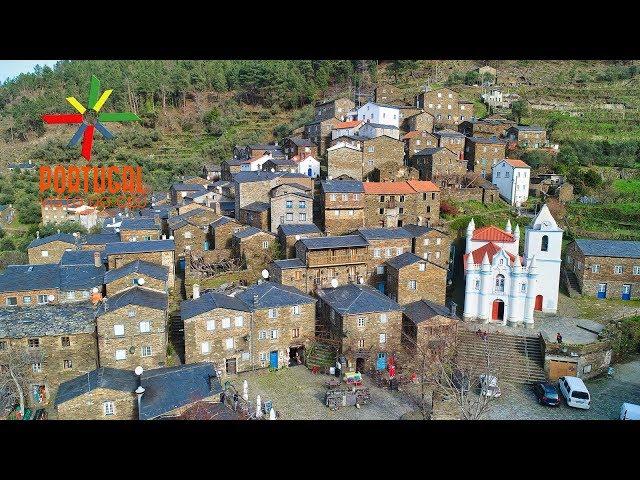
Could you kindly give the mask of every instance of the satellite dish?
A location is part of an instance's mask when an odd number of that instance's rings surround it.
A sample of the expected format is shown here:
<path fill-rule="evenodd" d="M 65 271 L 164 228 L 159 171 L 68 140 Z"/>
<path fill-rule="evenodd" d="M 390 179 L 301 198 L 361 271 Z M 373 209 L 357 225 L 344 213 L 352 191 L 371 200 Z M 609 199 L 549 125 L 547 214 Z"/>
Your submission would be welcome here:
<path fill-rule="evenodd" d="M 142 277 L 138 279 L 138 285 L 144 285 L 145 282 L 144 277 L 143 279 Z"/>
<path fill-rule="evenodd" d="M 97 292 L 98 294 L 98 289 L 97 287 L 93 287 L 92 289 L 92 293 L 96 294 Z"/>
<path fill-rule="evenodd" d="M 143 367 L 139 366 L 137 366 L 134 371 L 136 375 L 140 376 L 144 371 Z"/>
<path fill-rule="evenodd" d="M 49 296 L 48 294 L 48 298 L 47 296 L 49 302 L 51 302 L 55 300 L 55 296 L 51 294 Z"/>
<path fill-rule="evenodd" d="M 269 273 L 267 269 L 263 269 L 261 273 L 263 278 L 265 279 L 265 280 L 269 278 Z"/>
<path fill-rule="evenodd" d="M 275 171 L 275 169 L 273 168 L 271 168 L 271 172 L 274 173 Z"/>
<path fill-rule="evenodd" d="M 170 236 L 169 237 L 170 240 L 174 240 L 174 236 L 172 235 Z"/>
<path fill-rule="evenodd" d="M 363 284 L 364 283 L 364 279 L 365 278 L 361 277 L 358 279 L 360 284 Z"/>
<path fill-rule="evenodd" d="M 334 278 L 334 279 L 331 280 L 331 285 L 333 288 L 337 288 L 338 286 L 338 280 Z"/>
<path fill-rule="evenodd" d="M 295 235 L 295 239 L 296 241 L 300 240 L 301 236 L 300 238 L 300 235 Z"/>

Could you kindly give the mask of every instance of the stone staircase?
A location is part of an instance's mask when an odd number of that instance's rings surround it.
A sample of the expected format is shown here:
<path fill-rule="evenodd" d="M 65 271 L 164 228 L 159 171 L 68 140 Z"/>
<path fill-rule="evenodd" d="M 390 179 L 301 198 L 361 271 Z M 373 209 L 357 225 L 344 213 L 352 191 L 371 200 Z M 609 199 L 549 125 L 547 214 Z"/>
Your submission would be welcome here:
<path fill-rule="evenodd" d="M 306 355 L 306 364 L 309 368 L 316 366 L 323 368 L 328 368 L 334 366 L 336 361 L 336 351 L 335 347 L 321 343 L 315 342 L 310 347 Z"/>
<path fill-rule="evenodd" d="M 520 384 L 528 384 L 547 380 L 543 367 L 544 360 L 540 336 L 511 335 L 496 333 L 489 333 L 487 339 L 491 362 L 499 380 Z M 461 357 L 480 367 L 486 363 L 486 353 L 484 341 L 472 331 L 462 329 L 458 334 L 458 350 Z"/>
<path fill-rule="evenodd" d="M 567 289 L 567 292 L 570 297 L 573 297 L 581 294 L 580 284 L 579 286 L 578 280 L 574 272 L 570 270 L 562 268 L 561 276 L 564 284 Z"/>

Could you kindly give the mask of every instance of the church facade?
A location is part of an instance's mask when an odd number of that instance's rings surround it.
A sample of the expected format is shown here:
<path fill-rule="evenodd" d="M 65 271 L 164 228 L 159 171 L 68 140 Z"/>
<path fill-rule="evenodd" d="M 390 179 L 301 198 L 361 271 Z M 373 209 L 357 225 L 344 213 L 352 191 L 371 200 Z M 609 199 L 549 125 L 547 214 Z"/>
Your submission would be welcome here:
<path fill-rule="evenodd" d="M 513 231 L 509 221 L 504 230 L 493 225 L 476 229 L 473 218 L 467 228 L 465 254 L 463 258 L 465 274 L 465 294 L 464 319 L 500 323 L 504 325 L 533 327 L 535 310 L 551 313 L 555 313 L 557 309 L 563 231 L 558 227 L 545 204 L 525 232 L 524 255 L 519 256 L 520 230 L 518 224 Z"/>

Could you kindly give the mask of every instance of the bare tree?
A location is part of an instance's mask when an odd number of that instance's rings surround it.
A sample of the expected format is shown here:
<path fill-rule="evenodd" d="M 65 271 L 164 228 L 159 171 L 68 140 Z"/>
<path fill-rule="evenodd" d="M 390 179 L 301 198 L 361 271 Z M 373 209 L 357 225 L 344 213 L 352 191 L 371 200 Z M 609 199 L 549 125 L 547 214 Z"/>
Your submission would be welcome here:
<path fill-rule="evenodd" d="M 43 355 L 41 349 L 34 349 L 32 352 L 20 345 L 13 345 L 6 348 L 0 356 L 0 411 L 4 411 L 12 409 L 18 403 L 20 415 L 24 415 L 25 409 L 25 394 L 28 390 L 29 383 L 33 380 L 33 364 L 43 364 Z"/>

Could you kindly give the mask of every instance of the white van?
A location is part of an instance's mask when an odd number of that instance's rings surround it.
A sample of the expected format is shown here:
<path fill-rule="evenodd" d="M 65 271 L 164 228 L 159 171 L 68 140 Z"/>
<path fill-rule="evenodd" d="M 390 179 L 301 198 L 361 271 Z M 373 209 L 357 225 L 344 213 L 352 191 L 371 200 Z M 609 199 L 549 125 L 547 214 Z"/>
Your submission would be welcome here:
<path fill-rule="evenodd" d="M 637 405 L 629 403 L 623 403 L 621 409 L 620 420 L 640 420 L 640 405 Z"/>
<path fill-rule="evenodd" d="M 581 378 L 570 376 L 566 376 L 564 377 L 560 377 L 558 381 L 560 391 L 564 397 L 568 405 L 574 407 L 584 409 L 590 409 L 590 395 L 584 383 Z"/>

